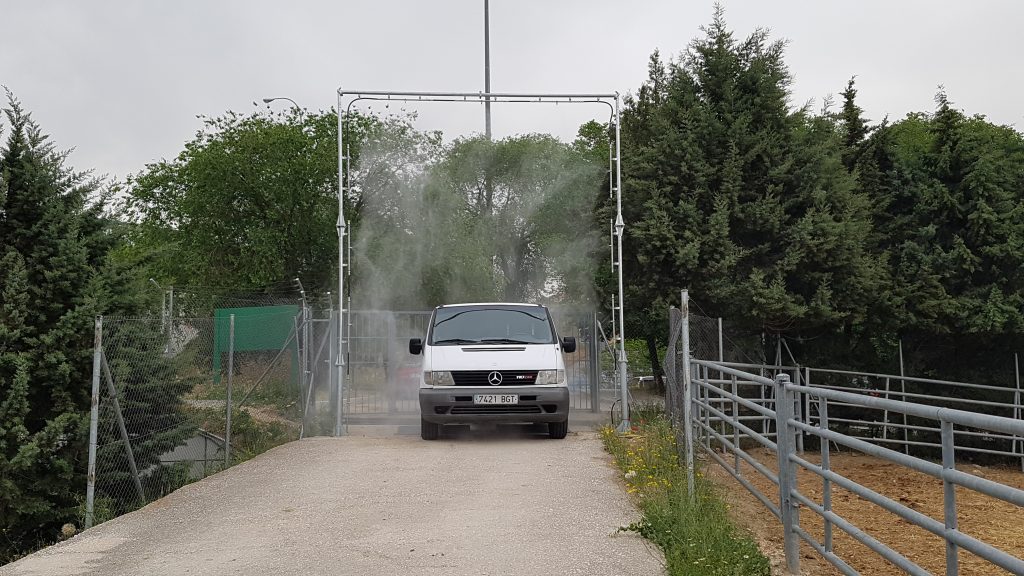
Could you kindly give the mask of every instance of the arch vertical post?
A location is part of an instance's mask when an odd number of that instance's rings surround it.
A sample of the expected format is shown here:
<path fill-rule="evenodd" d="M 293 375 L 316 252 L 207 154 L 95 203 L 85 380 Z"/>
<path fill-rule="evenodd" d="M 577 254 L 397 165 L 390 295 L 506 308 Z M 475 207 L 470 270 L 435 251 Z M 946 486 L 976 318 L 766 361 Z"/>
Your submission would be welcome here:
<path fill-rule="evenodd" d="M 342 413 L 345 371 L 344 329 L 344 315 L 345 297 L 344 286 L 346 221 L 344 214 L 345 181 L 344 177 L 346 157 L 344 153 L 343 118 L 343 97 L 340 89 L 337 93 L 338 145 L 338 219 L 336 224 L 338 240 L 338 326 L 336 343 L 337 349 L 336 359 L 337 369 L 337 379 L 336 384 L 338 405 L 336 409 L 334 429 L 334 436 L 342 435 L 342 425 L 343 417 Z"/>
<path fill-rule="evenodd" d="M 614 226 L 616 235 L 617 253 L 618 315 L 619 333 L 618 373 L 620 382 L 622 418 L 619 428 L 620 433 L 627 431 L 631 428 L 628 398 L 628 383 L 627 379 L 628 363 L 625 348 L 623 266 L 623 234 L 625 226 L 622 214 L 621 188 L 622 184 L 621 175 L 621 133 L 620 129 L 621 119 L 620 112 L 621 96 L 616 92 L 614 111 L 615 139 L 615 177 L 616 217 Z"/>

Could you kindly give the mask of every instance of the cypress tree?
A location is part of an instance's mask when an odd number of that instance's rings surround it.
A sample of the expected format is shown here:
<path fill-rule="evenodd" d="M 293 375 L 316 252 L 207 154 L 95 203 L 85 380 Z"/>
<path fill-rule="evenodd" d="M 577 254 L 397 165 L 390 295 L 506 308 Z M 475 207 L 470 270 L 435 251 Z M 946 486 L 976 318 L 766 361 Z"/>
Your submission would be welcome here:
<path fill-rule="evenodd" d="M 738 320 L 746 331 L 794 334 L 844 330 L 868 314 L 868 295 L 885 270 L 867 252 L 871 230 L 870 205 L 843 164 L 844 145 L 834 118 L 789 109 L 788 96 L 791 79 L 784 61 L 784 42 L 770 40 L 767 30 L 757 30 L 743 41 L 734 39 L 719 5 L 704 37 L 695 40 L 686 54 L 667 67 L 658 67 L 658 58 L 652 58 L 651 77 L 635 98 L 628 100 L 624 118 L 624 206 L 627 222 L 626 270 L 633 286 L 627 297 L 633 308 L 641 304 L 653 314 L 678 298 L 678 287 L 692 287 L 705 311 Z"/>
<path fill-rule="evenodd" d="M 0 563 L 55 539 L 63 522 L 78 522 L 85 490 L 94 326 L 96 314 L 139 314 L 146 305 L 134 265 L 110 257 L 120 238 L 115 225 L 106 216 L 100 181 L 66 167 L 66 154 L 58 151 L 14 97 L 8 93 L 7 136 L 0 153 Z M 178 397 L 192 383 L 171 377 L 152 328 L 141 325 L 124 326 L 120 332 L 133 331 L 121 357 L 109 359 L 129 428 L 140 440 L 134 445 L 139 468 L 145 470 L 158 462 L 159 455 L 178 444 L 190 428 L 168 424 L 182 421 Z M 110 447 L 100 452 L 100 463 L 111 470 L 125 470 L 123 446 L 109 432 L 111 428 L 101 422 L 100 443 Z M 151 474 L 147 487 L 162 482 L 159 474 Z M 123 499 L 136 503 L 134 494 Z M 106 335 L 118 338 L 116 329 Z"/>
<path fill-rule="evenodd" d="M 58 152 L 21 106 L 9 93 L 8 135 L 0 156 L 0 245 L 3 273 L 0 277 L 0 387 L 3 445 L 0 454 L 0 528 L 0 559 L 8 557 L 49 538 L 57 525 L 75 517 L 83 481 L 81 461 L 89 397 L 89 373 L 92 338 L 92 318 L 98 310 L 92 279 L 96 272 L 94 263 L 102 259 L 106 241 L 93 235 L 100 227 L 84 221 L 96 215 L 86 207 L 90 197 L 96 190 L 96 182 L 84 174 L 75 173 L 64 166 L 65 154 Z"/>

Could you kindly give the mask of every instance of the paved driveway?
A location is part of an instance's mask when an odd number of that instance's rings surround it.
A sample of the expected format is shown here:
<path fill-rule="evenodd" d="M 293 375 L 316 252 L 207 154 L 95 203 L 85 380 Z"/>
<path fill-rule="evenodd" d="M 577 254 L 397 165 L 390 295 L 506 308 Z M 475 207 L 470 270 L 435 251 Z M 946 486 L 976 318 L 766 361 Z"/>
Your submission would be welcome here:
<path fill-rule="evenodd" d="M 403 575 L 662 575 L 661 553 L 634 534 L 616 533 L 616 529 L 638 518 L 594 432 L 572 433 L 562 442 L 518 433 L 460 435 L 428 443 L 411 436 L 356 436 L 309 439 L 281 446 L 245 463 L 181 489 L 139 511 L 108 522 L 0 569 L 1 576 L 104 574 L 109 575 Z"/>

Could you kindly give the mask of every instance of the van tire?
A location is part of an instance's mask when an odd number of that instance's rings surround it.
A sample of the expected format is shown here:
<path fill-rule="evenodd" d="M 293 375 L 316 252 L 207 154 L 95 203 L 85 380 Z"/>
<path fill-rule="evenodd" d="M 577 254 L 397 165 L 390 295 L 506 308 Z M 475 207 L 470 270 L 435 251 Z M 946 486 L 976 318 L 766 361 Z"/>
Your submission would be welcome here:
<path fill-rule="evenodd" d="M 566 437 L 568 430 L 568 419 L 560 422 L 552 422 L 548 423 L 548 430 L 550 438 L 555 439 L 563 439 Z"/>
<path fill-rule="evenodd" d="M 441 424 L 430 422 L 421 418 L 421 438 L 424 440 L 437 440 L 440 435 Z"/>

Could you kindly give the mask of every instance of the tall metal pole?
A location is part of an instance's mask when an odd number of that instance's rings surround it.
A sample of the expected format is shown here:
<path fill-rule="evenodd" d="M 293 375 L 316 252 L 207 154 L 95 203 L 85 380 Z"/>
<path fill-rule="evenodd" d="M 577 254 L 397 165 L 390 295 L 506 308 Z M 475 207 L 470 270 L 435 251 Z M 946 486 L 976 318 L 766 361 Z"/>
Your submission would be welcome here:
<path fill-rule="evenodd" d="M 620 431 L 626 431 L 630 429 L 628 402 L 627 361 L 625 347 L 623 267 L 622 239 L 625 225 L 622 214 L 621 188 L 622 184 L 621 173 L 621 161 L 620 114 L 621 96 L 616 92 L 614 113 L 615 125 L 615 137 L 616 203 L 617 207 L 615 225 L 617 240 L 617 248 L 618 264 L 617 269 L 618 291 L 619 333 L 619 348 L 618 363 L 622 402 L 622 421 L 620 425 Z"/>
<path fill-rule="evenodd" d="M 101 370 L 102 340 L 102 316 L 97 316 L 95 321 L 93 369 L 92 380 L 88 462 L 85 525 L 86 530 L 92 526 L 94 517 L 94 498 L 95 492 L 98 421 L 98 414 Z"/>
<path fill-rule="evenodd" d="M 489 0 L 484 0 L 484 30 L 485 82 L 485 93 L 490 94 L 490 69 L 489 46 Z M 485 101 L 485 117 L 486 121 L 485 128 L 485 134 L 488 141 L 492 139 L 491 118 L 491 108 L 490 97 L 488 96 Z"/>
<path fill-rule="evenodd" d="M 345 188 L 344 171 L 345 162 L 351 159 L 345 158 L 344 151 L 342 111 L 342 94 L 339 89 L 338 94 L 338 216 L 337 224 L 338 242 L 338 309 L 337 352 L 336 356 L 337 368 L 337 400 L 339 404 L 337 412 L 334 432 L 335 436 L 341 435 L 341 414 L 340 405 L 344 387 L 345 372 L 343 368 L 345 361 L 345 355 L 343 346 L 344 330 L 340 328 L 344 325 L 344 317 L 345 295 L 344 288 L 345 266 L 345 245 L 346 223 L 343 202 Z"/>

